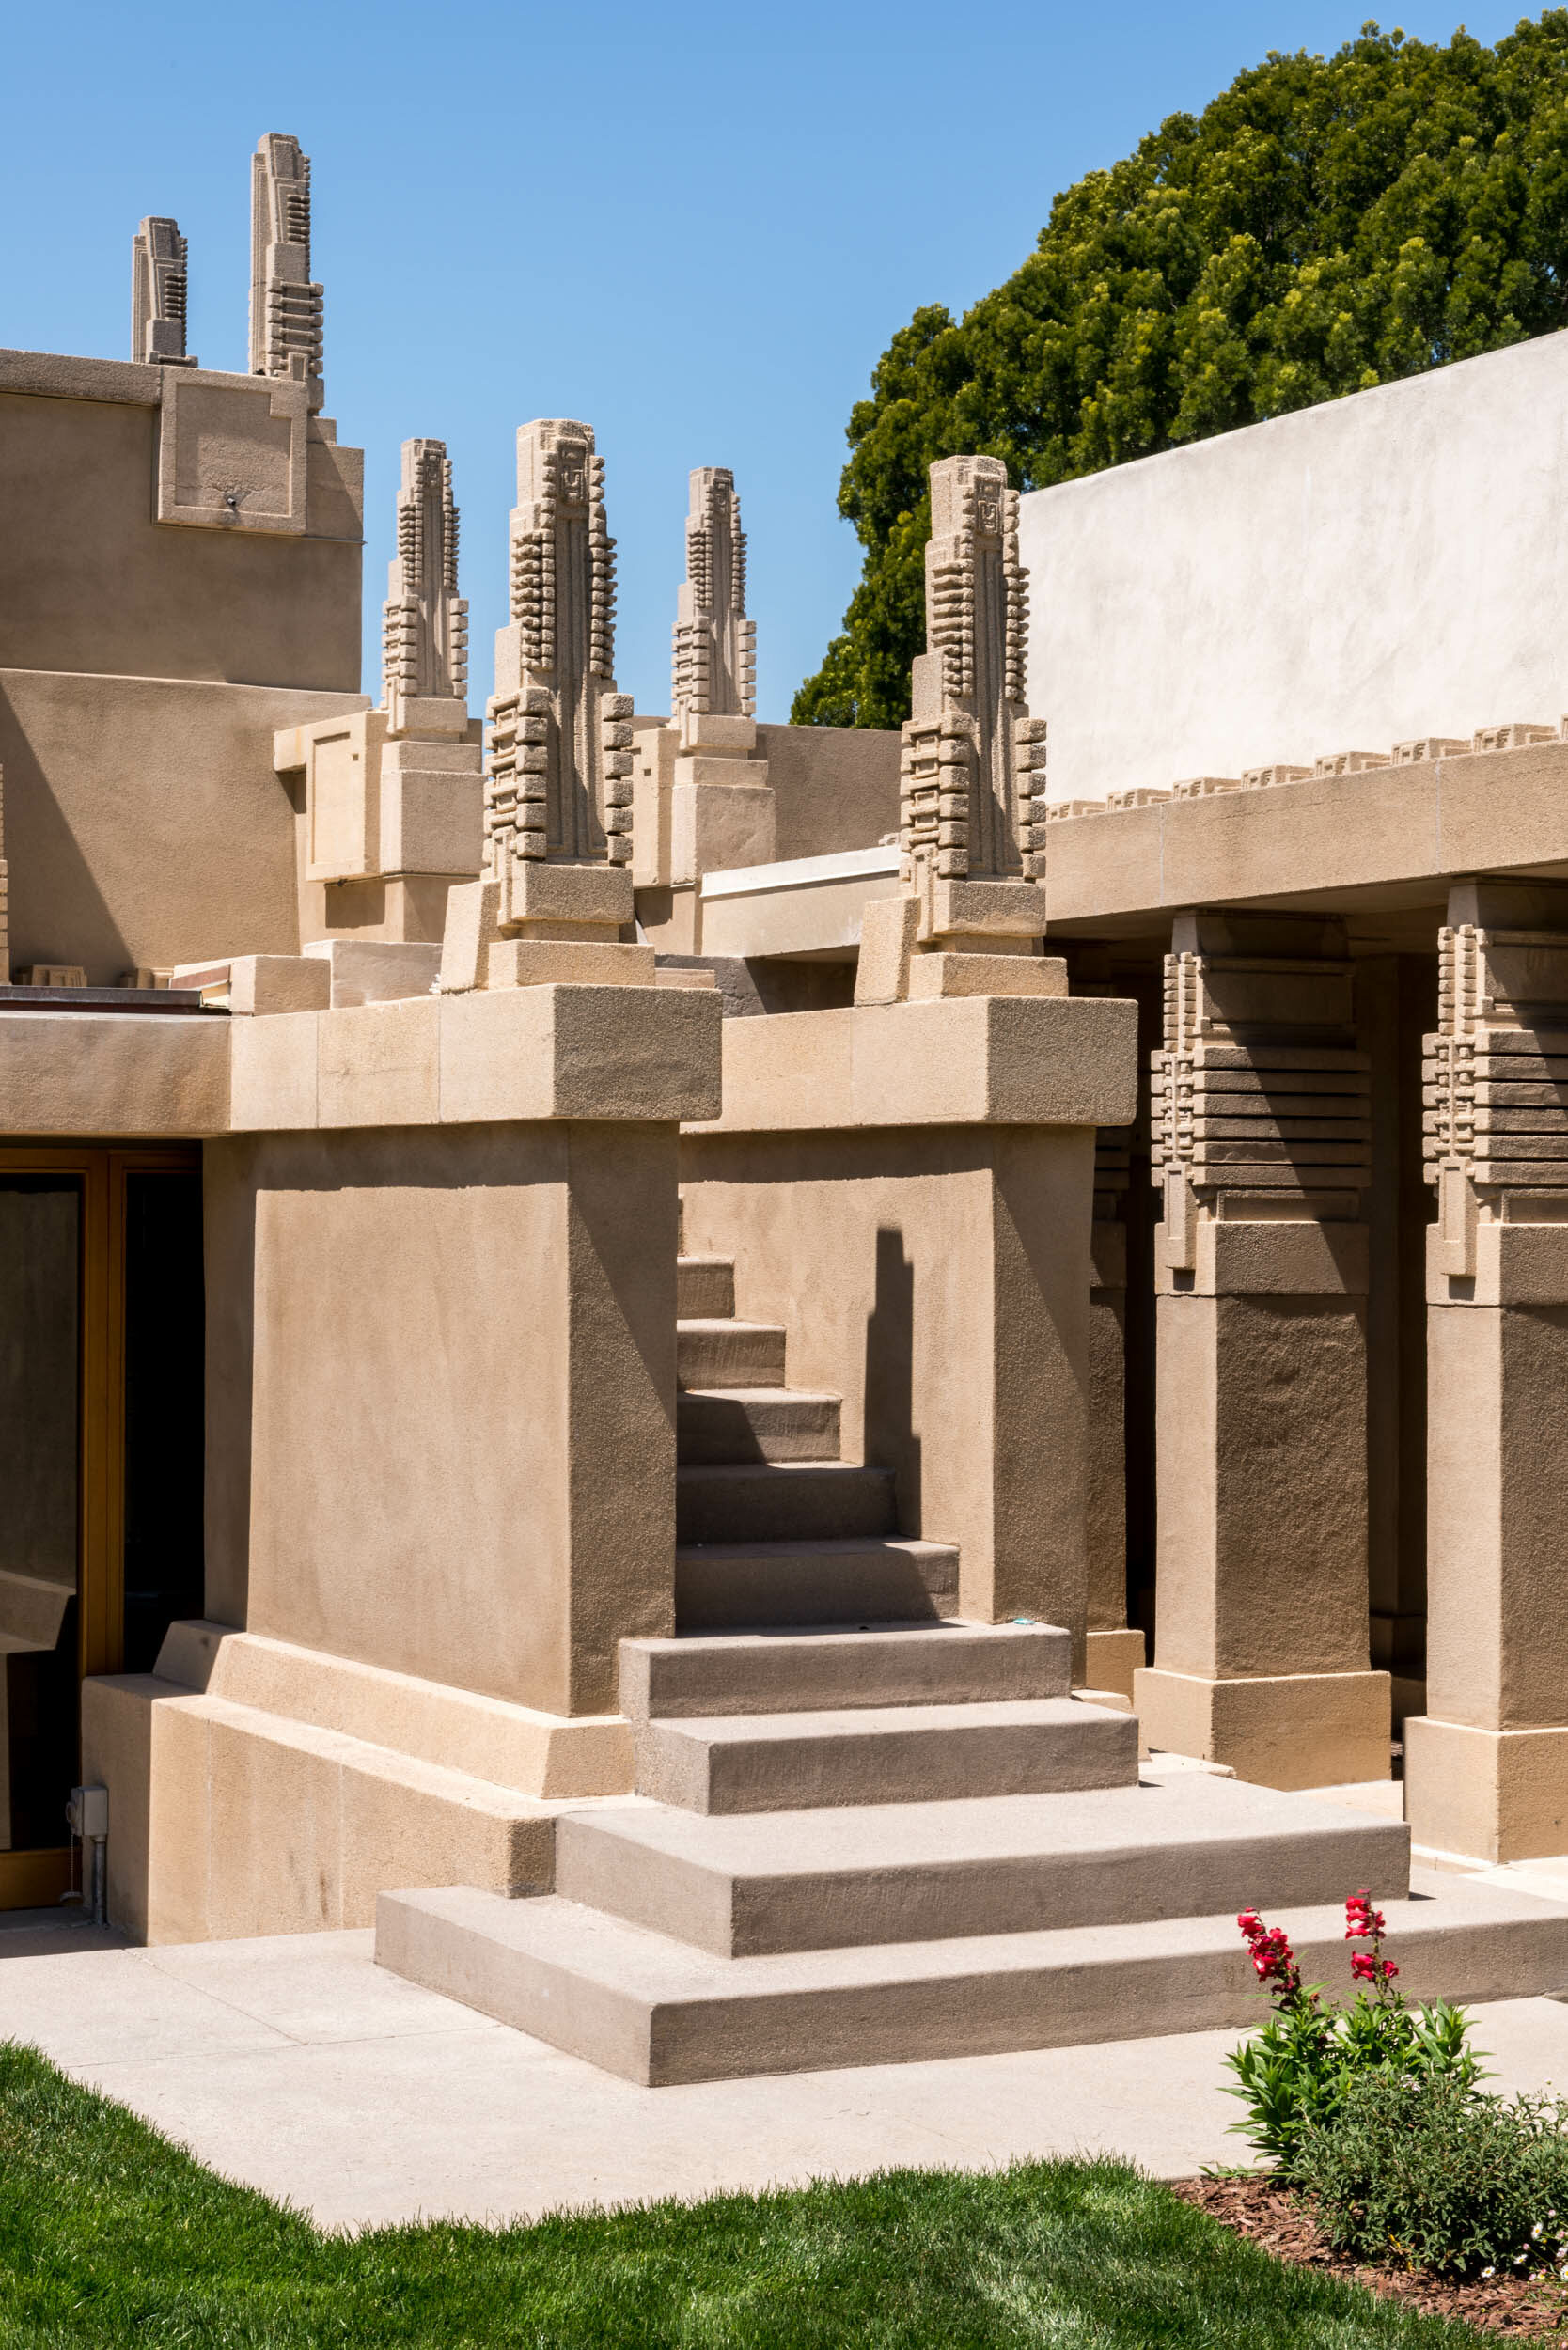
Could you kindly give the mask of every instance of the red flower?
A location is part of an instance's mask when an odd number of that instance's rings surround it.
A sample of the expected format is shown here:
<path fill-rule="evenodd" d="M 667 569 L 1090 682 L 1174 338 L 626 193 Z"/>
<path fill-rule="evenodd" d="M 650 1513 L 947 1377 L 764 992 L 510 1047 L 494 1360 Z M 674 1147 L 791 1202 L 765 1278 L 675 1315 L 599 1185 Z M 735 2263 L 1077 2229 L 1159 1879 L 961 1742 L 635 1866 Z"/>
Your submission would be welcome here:
<path fill-rule="evenodd" d="M 1352 1939 L 1365 1936 L 1381 1937 L 1386 1931 L 1386 1922 L 1382 1913 L 1372 1908 L 1370 1891 L 1364 1889 L 1350 1896 L 1345 1903 L 1346 1925 L 1344 1939 Z"/>

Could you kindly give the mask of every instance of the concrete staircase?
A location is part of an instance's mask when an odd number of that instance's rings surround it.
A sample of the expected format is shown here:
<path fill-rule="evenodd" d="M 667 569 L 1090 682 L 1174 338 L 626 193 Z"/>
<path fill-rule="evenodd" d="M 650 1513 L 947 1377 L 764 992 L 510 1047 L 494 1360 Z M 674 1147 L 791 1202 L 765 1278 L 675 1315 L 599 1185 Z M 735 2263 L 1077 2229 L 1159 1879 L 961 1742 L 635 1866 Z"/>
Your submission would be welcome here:
<path fill-rule="evenodd" d="M 1344 1981 L 1342 1899 L 1364 1885 L 1385 1904 L 1413 1995 L 1478 1998 L 1568 1985 L 1568 1910 L 1444 1877 L 1409 1901 L 1409 1834 L 1402 1823 L 1182 1767 L 1139 1769 L 1136 1719 L 1071 1696 L 1069 1635 L 1039 1624 L 981 1625 L 943 1618 L 957 1587 L 954 1552 L 896 1535 L 890 1476 L 838 1459 L 839 1399 L 787 1387 L 784 1330 L 734 1319 L 732 1266 L 704 1258 L 681 1264 L 678 1637 L 621 1643 L 621 1708 L 633 1725 L 636 1794 L 566 1808 L 556 1822 L 554 1892 L 514 1902 L 467 1887 L 381 1896 L 376 1955 L 388 1967 L 616 2073 L 651 2085 L 1092 2042 L 1256 2020 L 1256 1991 L 1233 1918 L 1245 1904 L 1286 1915 L 1312 1969 Z"/>
<path fill-rule="evenodd" d="M 678 1451 L 676 1613 L 681 1631 L 937 1622 L 956 1600 L 958 1554 L 949 1544 L 899 1538 L 891 1471 L 843 1464 L 839 1457 L 839 1398 L 787 1386 L 785 1328 L 735 1319 L 733 1262 L 718 1258 L 682 1257 L 678 1270 Z"/>

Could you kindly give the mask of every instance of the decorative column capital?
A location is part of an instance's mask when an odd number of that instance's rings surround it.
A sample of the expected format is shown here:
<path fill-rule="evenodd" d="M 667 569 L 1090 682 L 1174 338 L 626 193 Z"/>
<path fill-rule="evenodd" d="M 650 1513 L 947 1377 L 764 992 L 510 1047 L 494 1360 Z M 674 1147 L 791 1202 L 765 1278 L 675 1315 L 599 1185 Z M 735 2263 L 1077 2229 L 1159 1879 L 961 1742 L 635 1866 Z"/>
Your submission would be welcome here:
<path fill-rule="evenodd" d="M 1300 1199 L 1310 1214 L 1354 1219 L 1371 1178 L 1370 1058 L 1356 1048 L 1353 974 L 1344 925 L 1337 916 L 1200 913 L 1178 917 L 1165 968 L 1164 1045 L 1152 1055 L 1152 1177 L 1165 1192 L 1164 1271 L 1191 1274 L 1196 1265 L 1199 1217 L 1245 1216 L 1245 1202 Z"/>
<path fill-rule="evenodd" d="M 1556 1195 L 1568 1221 L 1568 884 L 1481 879 L 1454 885 L 1439 939 L 1439 1026 L 1423 1040 L 1423 1153 L 1427 1175 L 1439 1196 L 1435 1271 L 1465 1280 L 1476 1273 L 1479 1223 L 1514 1221 L 1528 1200 L 1536 1212 Z"/>

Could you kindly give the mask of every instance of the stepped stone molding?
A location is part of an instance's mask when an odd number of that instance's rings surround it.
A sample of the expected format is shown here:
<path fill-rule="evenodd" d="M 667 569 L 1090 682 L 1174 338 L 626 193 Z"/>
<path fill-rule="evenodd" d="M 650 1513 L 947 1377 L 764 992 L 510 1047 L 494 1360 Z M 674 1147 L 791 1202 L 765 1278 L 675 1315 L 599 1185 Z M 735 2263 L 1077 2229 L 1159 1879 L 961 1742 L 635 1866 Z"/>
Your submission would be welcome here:
<path fill-rule="evenodd" d="M 194 366 L 198 363 L 186 352 L 188 275 L 186 241 L 173 217 L 150 216 L 144 218 L 133 242 L 132 362 L 162 366 Z"/>
<path fill-rule="evenodd" d="M 1519 721 L 1487 725 L 1467 738 L 1428 736 L 1397 743 L 1387 752 L 1350 750 L 1318 755 L 1310 767 L 1282 761 L 1251 768 L 1235 776 L 1206 776 L 1175 781 L 1168 789 L 1139 787 L 1111 791 L 1103 801 L 1076 797 L 1054 802 L 1042 810 L 1043 819 L 1056 822 L 1247 791 L 1272 790 L 1303 782 L 1424 765 L 1473 755 L 1516 750 L 1568 737 L 1568 718 L 1560 727 Z"/>
<path fill-rule="evenodd" d="M 686 525 L 687 575 L 679 591 L 672 653 L 672 716 L 679 726 L 686 715 L 755 717 L 755 623 L 745 616 L 746 543 L 732 471 L 726 467 L 698 467 L 690 473 L 690 509 Z"/>
<path fill-rule="evenodd" d="M 252 264 L 250 307 L 249 370 L 252 374 L 285 378 L 310 385 L 310 408 L 321 407 L 323 346 L 323 289 L 310 275 L 311 207 L 310 163 L 294 136 L 274 133 L 262 135 L 252 160 Z"/>
<path fill-rule="evenodd" d="M 387 599 L 384 607 L 384 701 L 390 712 L 398 701 L 418 698 L 465 699 L 467 674 L 467 603 L 458 592 L 459 513 L 453 499 L 451 465 L 444 441 L 410 438 L 401 446 L 401 482 L 397 503 L 397 553 L 389 567 Z"/>
<path fill-rule="evenodd" d="M 493 733 L 486 777 L 486 875 L 500 886 L 498 919 L 503 929 L 514 920 L 514 876 L 519 866 L 543 860 L 630 866 L 632 850 L 632 700 L 617 692 L 614 677 L 615 552 L 606 525 L 603 458 L 596 454 L 591 426 L 569 420 L 540 418 L 518 432 L 518 502 L 510 520 L 510 625 L 497 634 L 495 692 L 488 710 Z"/>

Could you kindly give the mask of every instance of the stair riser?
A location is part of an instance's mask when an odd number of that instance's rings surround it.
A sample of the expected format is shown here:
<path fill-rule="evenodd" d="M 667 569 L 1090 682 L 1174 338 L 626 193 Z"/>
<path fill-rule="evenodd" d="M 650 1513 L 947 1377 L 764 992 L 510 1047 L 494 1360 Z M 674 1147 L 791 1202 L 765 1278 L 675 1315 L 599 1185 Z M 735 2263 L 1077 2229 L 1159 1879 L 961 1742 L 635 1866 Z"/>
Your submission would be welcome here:
<path fill-rule="evenodd" d="M 1261 2010 L 1255 1981 L 1241 1950 L 1059 1962 L 999 1972 L 779 1993 L 659 2001 L 583 1980 L 559 1964 L 499 1944 L 479 1931 L 427 1915 L 394 1895 L 382 1897 L 378 1919 L 377 1959 L 395 1972 L 632 2081 L 649 2086 L 1104 2043 L 1204 2029 L 1239 2029 L 1257 2025 Z M 1427 1937 L 1401 1937 L 1402 1988 L 1416 2001 L 1506 1999 L 1560 1987 L 1568 1971 L 1562 1919 L 1544 1909 L 1541 1920 L 1450 1924 Z M 1309 1979 L 1342 1980 L 1342 1941 L 1298 1939 L 1297 1955 Z"/>
<path fill-rule="evenodd" d="M 621 1644 L 620 1707 L 635 1720 L 913 1704 L 1003 1701 L 1065 1697 L 1069 1691 L 1070 1636 L 1046 1629 L 1024 1633 L 1004 1629 L 993 1635 L 912 1629 L 835 1637 Z"/>
<path fill-rule="evenodd" d="M 786 1553 L 739 1561 L 720 1547 L 708 1559 L 699 1552 L 678 1552 L 676 1563 L 676 1622 L 682 1632 L 713 1631 L 936 1621 L 957 1605 L 958 1556 L 955 1550 L 917 1559 L 900 1553 L 821 1553 L 803 1558 Z"/>
<path fill-rule="evenodd" d="M 677 1313 L 680 1318 L 724 1319 L 734 1315 L 734 1267 L 730 1261 L 690 1259 L 680 1261 L 677 1267 Z"/>
<path fill-rule="evenodd" d="M 1080 1726 L 948 1728 L 893 1734 L 822 1736 L 718 1745 L 651 1723 L 635 1740 L 638 1794 L 699 1813 L 745 1814 L 867 1804 L 917 1802 L 1130 1786 L 1137 1780 L 1137 1727 L 1131 1716 L 1102 1722 L 1088 1716 Z"/>
<path fill-rule="evenodd" d="M 1202 2030 L 1256 2029 L 1261 2015 L 1257 1982 L 1244 1953 L 1114 1962 L 1106 1966 L 1045 1967 L 1002 1976 L 982 1974 L 935 1985 L 898 1983 L 769 1998 L 647 2007 L 635 2077 L 653 2087 L 750 2076 L 1092 2044 Z M 1451 1929 L 1440 1945 L 1407 1960 L 1407 1998 L 1468 2001 L 1513 1997 L 1522 1970 L 1544 1982 L 1564 1962 L 1532 1950 L 1549 1937 L 1518 1926 L 1498 1930 Z M 1341 1940 L 1296 1946 L 1307 1979 L 1336 1978 L 1344 1959 Z"/>
<path fill-rule="evenodd" d="M 753 1474 L 710 1480 L 677 1475 L 677 1543 L 683 1543 L 816 1540 L 889 1535 L 897 1530 L 892 1475 L 875 1469 L 802 1469 L 774 1477 L 761 1468 Z"/>
<path fill-rule="evenodd" d="M 839 1457 L 839 1399 L 823 1396 L 759 1397 L 754 1401 L 735 1397 L 681 1393 L 678 1398 L 677 1434 L 678 1459 L 683 1464 L 781 1463 L 798 1461 L 835 1461 Z"/>
<path fill-rule="evenodd" d="M 605 1833 L 585 1818 L 567 1817 L 557 1825 L 557 1892 L 725 1957 L 791 1952 L 1220 1914 L 1243 1907 L 1305 1907 L 1341 1899 L 1346 1886 L 1403 1883 L 1408 1863 L 1404 1825 L 1371 1819 L 1298 1838 L 1242 1837 L 1196 1848 L 1175 1844 L 896 1867 L 874 1872 L 735 1878 Z"/>
<path fill-rule="evenodd" d="M 737 1324 L 731 1328 L 677 1329 L 677 1371 L 679 1386 L 689 1388 L 761 1386 L 774 1387 L 785 1385 L 786 1336 L 784 1329 Z"/>

